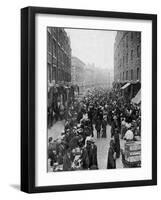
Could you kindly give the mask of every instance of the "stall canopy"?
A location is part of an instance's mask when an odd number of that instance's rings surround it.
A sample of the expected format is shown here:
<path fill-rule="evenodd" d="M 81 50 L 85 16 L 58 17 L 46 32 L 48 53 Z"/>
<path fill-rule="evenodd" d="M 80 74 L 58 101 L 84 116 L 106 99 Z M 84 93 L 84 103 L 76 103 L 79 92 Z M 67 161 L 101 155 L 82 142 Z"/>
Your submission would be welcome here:
<path fill-rule="evenodd" d="M 136 104 L 139 104 L 141 101 L 141 90 L 139 90 L 139 91 L 136 95 L 131 101 Z"/>
<path fill-rule="evenodd" d="M 130 86 L 131 83 L 127 83 L 121 87 L 122 90 L 126 89 L 129 85 Z"/>

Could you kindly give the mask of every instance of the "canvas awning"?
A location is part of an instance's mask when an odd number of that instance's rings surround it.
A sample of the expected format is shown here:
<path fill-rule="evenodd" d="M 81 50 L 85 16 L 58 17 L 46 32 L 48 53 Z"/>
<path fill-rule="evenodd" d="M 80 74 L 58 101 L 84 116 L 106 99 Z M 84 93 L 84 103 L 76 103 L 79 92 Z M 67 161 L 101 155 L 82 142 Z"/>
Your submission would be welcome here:
<path fill-rule="evenodd" d="M 141 101 L 141 90 L 139 90 L 139 91 L 136 95 L 131 101 L 132 102 L 136 104 L 139 104 Z"/>
<path fill-rule="evenodd" d="M 130 86 L 131 83 L 126 83 L 125 85 L 121 87 L 122 90 L 126 89 L 129 85 Z"/>

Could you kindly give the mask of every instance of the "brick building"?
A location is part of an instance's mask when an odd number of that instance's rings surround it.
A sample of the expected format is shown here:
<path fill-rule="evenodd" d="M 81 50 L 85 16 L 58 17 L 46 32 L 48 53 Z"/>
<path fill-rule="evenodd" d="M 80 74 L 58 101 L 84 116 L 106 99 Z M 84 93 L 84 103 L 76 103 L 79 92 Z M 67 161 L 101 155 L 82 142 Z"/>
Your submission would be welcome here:
<path fill-rule="evenodd" d="M 65 28 L 47 27 L 47 62 L 48 94 L 48 127 L 51 127 L 54 121 L 57 121 L 60 117 L 59 113 L 60 109 L 68 108 L 74 98 L 74 88 L 71 84 L 71 48 L 70 39 L 64 29 Z M 62 119 L 64 116 L 64 111 L 61 113 L 63 113 L 61 117 Z M 55 113 L 55 117 L 53 119 L 53 112 Z"/>
<path fill-rule="evenodd" d="M 47 66 L 48 82 L 51 83 L 51 82 L 58 83 L 62 82 L 65 83 L 71 82 L 71 52 L 70 39 L 67 35 L 67 34 L 63 28 L 49 27 L 47 29 Z"/>
<path fill-rule="evenodd" d="M 114 50 L 114 80 L 115 82 L 120 81 L 118 82 L 131 81 L 137 81 L 137 80 L 141 81 L 141 34 L 140 32 L 136 32 L 118 31 L 115 39 Z"/>

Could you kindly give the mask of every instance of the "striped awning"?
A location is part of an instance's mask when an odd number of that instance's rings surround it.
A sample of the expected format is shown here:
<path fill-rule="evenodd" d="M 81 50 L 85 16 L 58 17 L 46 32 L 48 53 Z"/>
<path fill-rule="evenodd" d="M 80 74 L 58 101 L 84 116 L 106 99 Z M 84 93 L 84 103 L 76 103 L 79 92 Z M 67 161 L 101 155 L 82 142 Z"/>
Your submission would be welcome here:
<path fill-rule="evenodd" d="M 122 90 L 126 89 L 129 85 L 130 86 L 131 83 L 126 83 L 125 85 L 121 87 Z"/>

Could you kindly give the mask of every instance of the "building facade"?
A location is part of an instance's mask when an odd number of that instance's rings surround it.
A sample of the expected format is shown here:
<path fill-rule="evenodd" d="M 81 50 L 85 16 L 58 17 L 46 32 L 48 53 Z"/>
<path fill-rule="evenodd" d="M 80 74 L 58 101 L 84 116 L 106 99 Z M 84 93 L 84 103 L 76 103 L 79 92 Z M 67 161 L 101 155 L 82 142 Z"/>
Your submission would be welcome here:
<path fill-rule="evenodd" d="M 120 81 L 118 82 L 131 81 L 137 81 L 137 80 L 141 81 L 141 32 L 132 32 L 122 31 L 118 31 L 115 39 L 114 50 L 114 80 L 115 82 Z"/>
<path fill-rule="evenodd" d="M 84 75 L 85 63 L 78 58 L 76 57 L 72 57 L 71 72 L 71 78 L 72 84 L 77 85 L 79 88 L 81 93 L 82 91 L 83 93 L 84 83 Z"/>
<path fill-rule="evenodd" d="M 52 27 L 48 27 L 47 30 L 47 69 L 48 79 L 48 83 L 66 83 L 71 82 L 71 50 L 70 39 L 67 35 L 66 31 L 62 28 Z"/>
<path fill-rule="evenodd" d="M 71 104 L 74 99 L 74 88 L 71 83 L 71 48 L 70 39 L 67 34 L 65 30 L 63 28 L 51 27 L 47 27 L 47 68 L 48 90 L 48 127 L 52 126 L 53 122 L 57 121 L 60 118 L 60 116 L 62 120 L 65 116 L 64 113 L 64 109 L 67 109 Z M 53 112 L 55 113 L 55 117 L 53 117 Z M 61 116 L 60 115 L 60 109 L 61 111 Z"/>

